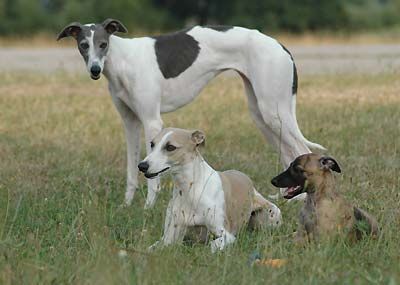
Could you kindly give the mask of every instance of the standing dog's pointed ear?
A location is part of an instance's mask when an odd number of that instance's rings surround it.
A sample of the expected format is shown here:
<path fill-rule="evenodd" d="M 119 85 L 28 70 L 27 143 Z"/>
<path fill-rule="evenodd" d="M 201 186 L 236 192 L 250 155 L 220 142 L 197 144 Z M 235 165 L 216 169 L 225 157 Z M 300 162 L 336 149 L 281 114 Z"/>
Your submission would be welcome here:
<path fill-rule="evenodd" d="M 57 38 L 57 41 L 65 37 L 67 37 L 71 36 L 75 38 L 76 39 L 78 35 L 81 31 L 82 29 L 82 25 L 78 22 L 73 22 L 66 26 L 59 34 Z"/>
<path fill-rule="evenodd" d="M 320 158 L 319 161 L 321 165 L 321 169 L 325 170 L 329 170 L 328 169 L 336 172 L 341 173 L 341 169 L 340 169 L 339 165 L 336 160 L 331 157 L 325 156 L 324 156 Z"/>
<path fill-rule="evenodd" d="M 197 146 L 201 145 L 205 143 L 205 135 L 202 131 L 196 130 L 192 132 L 191 138 L 194 144 Z"/>
<path fill-rule="evenodd" d="M 102 23 L 102 25 L 106 31 L 110 34 L 112 34 L 116 32 L 120 32 L 125 33 L 128 31 L 126 27 L 119 21 L 114 19 L 109 19 L 111 18 L 107 19 Z"/>

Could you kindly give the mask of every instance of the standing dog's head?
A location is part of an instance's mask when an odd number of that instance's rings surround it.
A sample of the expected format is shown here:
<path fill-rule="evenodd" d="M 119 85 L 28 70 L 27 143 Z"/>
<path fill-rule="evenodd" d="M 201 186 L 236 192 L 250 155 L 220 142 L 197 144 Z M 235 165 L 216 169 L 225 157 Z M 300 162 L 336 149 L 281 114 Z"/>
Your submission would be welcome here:
<path fill-rule="evenodd" d="M 89 24 L 83 25 L 78 22 L 74 22 L 65 27 L 58 35 L 57 40 L 71 36 L 76 39 L 79 51 L 84 59 L 89 73 L 92 79 L 96 80 L 99 79 L 104 67 L 104 63 L 109 49 L 109 39 L 111 35 L 117 32 L 127 32 L 127 30 L 122 23 L 117 20 L 112 19 L 108 19 L 100 24 Z"/>
<path fill-rule="evenodd" d="M 138 167 L 140 171 L 144 173 L 146 178 L 153 178 L 166 171 L 169 170 L 173 171 L 179 169 L 179 167 L 184 165 L 192 161 L 196 155 L 198 146 L 204 143 L 205 137 L 204 133 L 198 130 L 192 131 L 174 128 L 164 128 L 151 142 L 152 151 L 144 160 L 139 163 Z"/>
<path fill-rule="evenodd" d="M 284 198 L 290 199 L 298 195 L 311 189 L 313 189 L 320 184 L 327 174 L 329 174 L 333 171 L 340 173 L 341 170 L 337 162 L 331 157 L 311 153 L 309 154 L 305 154 L 298 157 L 291 163 L 288 169 L 272 179 L 271 182 L 274 186 L 282 188 L 288 188 L 284 194 Z"/>

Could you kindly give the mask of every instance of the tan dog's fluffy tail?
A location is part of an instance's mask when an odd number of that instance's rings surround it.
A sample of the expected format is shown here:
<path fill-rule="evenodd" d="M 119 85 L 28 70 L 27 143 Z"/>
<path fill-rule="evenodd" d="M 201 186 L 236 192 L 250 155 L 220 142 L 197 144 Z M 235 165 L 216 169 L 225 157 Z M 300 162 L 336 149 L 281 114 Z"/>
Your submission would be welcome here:
<path fill-rule="evenodd" d="M 378 237 L 379 233 L 380 233 L 379 226 L 377 222 L 374 217 L 373 217 L 363 210 L 359 208 L 355 207 L 354 208 L 354 214 L 356 221 L 356 231 L 357 239 L 360 239 L 363 234 L 365 233 L 373 237 L 374 238 Z"/>

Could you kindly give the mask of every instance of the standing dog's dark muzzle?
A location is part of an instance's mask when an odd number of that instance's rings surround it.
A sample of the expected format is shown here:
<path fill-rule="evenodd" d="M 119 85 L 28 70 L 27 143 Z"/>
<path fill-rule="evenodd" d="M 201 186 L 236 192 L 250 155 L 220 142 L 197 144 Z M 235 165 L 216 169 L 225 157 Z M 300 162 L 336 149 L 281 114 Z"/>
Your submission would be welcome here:
<path fill-rule="evenodd" d="M 92 79 L 96 80 L 100 78 L 101 68 L 99 65 L 93 65 L 90 70 L 91 76 Z"/>

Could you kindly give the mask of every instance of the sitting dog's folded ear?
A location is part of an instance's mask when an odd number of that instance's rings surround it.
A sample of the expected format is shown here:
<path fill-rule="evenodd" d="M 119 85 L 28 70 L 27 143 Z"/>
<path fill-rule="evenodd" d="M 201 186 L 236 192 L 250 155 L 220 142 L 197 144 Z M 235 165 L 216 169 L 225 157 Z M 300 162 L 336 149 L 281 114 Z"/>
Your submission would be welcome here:
<path fill-rule="evenodd" d="M 205 144 L 205 135 L 202 131 L 196 130 L 192 132 L 191 138 L 193 142 L 196 146 L 203 145 Z"/>
<path fill-rule="evenodd" d="M 73 22 L 65 27 L 59 34 L 57 38 L 57 41 L 63 38 L 71 36 L 75 38 L 76 39 L 78 35 L 81 31 L 82 29 L 82 25 L 78 22 Z"/>
<path fill-rule="evenodd" d="M 336 160 L 331 157 L 327 156 L 323 156 L 325 157 L 320 158 L 321 169 L 326 170 L 330 169 L 331 170 L 336 172 L 341 173 L 341 169 L 340 169 L 339 165 Z"/>
<path fill-rule="evenodd" d="M 102 24 L 105 30 L 110 34 L 112 34 L 116 32 L 120 32 L 125 33 L 128 31 L 126 27 L 119 21 L 114 19 L 109 19 L 106 19 Z"/>

